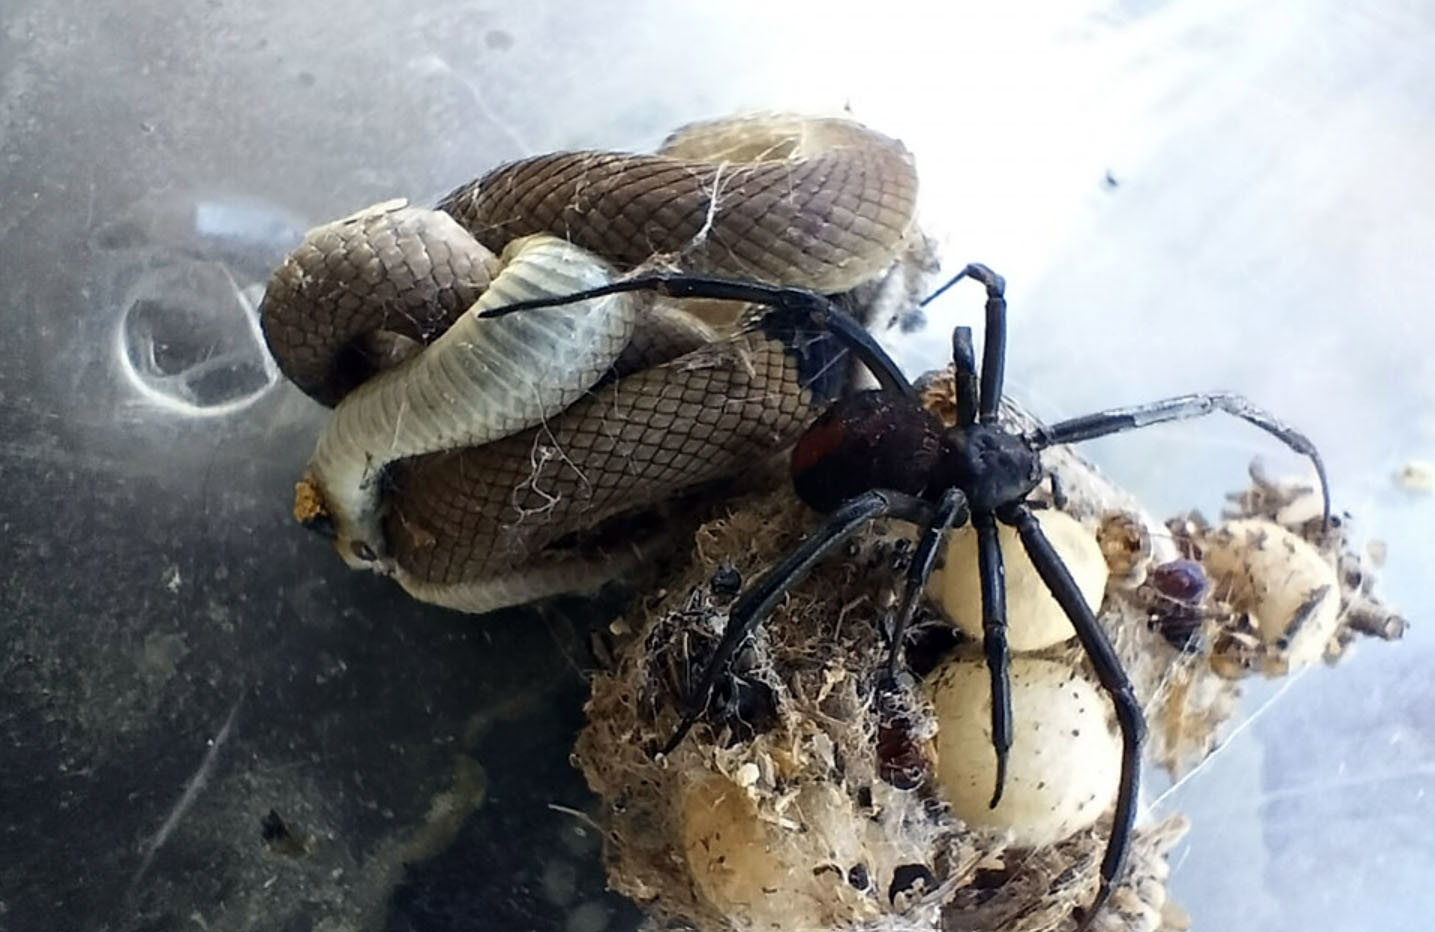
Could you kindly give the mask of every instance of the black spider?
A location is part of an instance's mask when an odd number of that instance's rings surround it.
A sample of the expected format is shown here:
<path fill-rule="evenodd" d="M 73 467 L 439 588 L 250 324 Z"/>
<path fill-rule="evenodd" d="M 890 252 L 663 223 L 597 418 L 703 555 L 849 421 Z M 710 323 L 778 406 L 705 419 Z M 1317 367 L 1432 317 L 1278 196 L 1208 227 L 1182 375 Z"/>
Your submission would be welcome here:
<path fill-rule="evenodd" d="M 1112 696 L 1124 750 L 1113 827 L 1101 863 L 1099 892 L 1080 925 L 1086 928 L 1106 901 L 1124 865 L 1134 821 L 1145 725 L 1141 707 L 1108 637 L 1063 562 L 1041 530 L 1026 498 L 1044 478 L 1039 452 L 1048 447 L 1222 411 L 1250 422 L 1311 459 L 1319 476 L 1327 520 L 1330 500 L 1323 463 L 1310 440 L 1236 394 L 1189 394 L 1138 406 L 1106 410 L 1017 434 L 999 422 L 1006 339 L 1004 280 L 983 265 L 971 264 L 923 302 L 928 303 L 964 277 L 981 282 L 987 293 L 983 361 L 977 368 L 971 328 L 958 326 L 952 334 L 957 422 L 949 429 L 921 405 L 913 386 L 861 326 L 826 297 L 801 289 L 667 273 L 645 274 L 559 299 L 522 302 L 487 312 L 484 317 L 573 302 L 623 291 L 653 290 L 673 296 L 745 301 L 765 305 L 801 324 L 825 329 L 855 353 L 878 379 L 882 389 L 848 395 L 835 402 L 796 443 L 792 460 L 794 486 L 804 502 L 828 516 L 818 529 L 732 603 L 725 632 L 676 731 L 661 752 L 671 752 L 704 713 L 717 681 L 725 674 L 737 650 L 781 599 L 809 570 L 871 520 L 886 517 L 908 521 L 920 528 L 894 624 L 884 686 L 892 689 L 903 636 L 934 566 L 945 531 L 970 521 L 978 536 L 984 651 L 991 676 L 993 745 L 998 761 L 992 808 L 1001 799 L 1012 732 L 1003 564 L 998 542 L 997 522 L 1013 526 L 1040 577 L 1071 622 L 1102 687 Z"/>

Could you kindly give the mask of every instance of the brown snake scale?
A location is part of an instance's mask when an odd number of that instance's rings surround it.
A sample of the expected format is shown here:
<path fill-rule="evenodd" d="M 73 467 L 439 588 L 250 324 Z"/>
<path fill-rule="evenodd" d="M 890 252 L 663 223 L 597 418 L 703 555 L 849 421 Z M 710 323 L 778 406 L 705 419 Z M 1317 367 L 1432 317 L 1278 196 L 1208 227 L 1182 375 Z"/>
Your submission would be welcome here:
<path fill-rule="evenodd" d="M 912 229 L 917 186 L 911 157 L 900 144 L 849 121 L 767 117 L 715 121 L 682 129 L 655 156 L 576 151 L 540 156 L 504 165 L 444 198 L 436 212 L 385 204 L 313 231 L 272 277 L 262 310 L 264 333 L 281 368 L 300 388 L 322 403 L 344 405 L 346 393 L 378 371 L 401 390 L 430 343 L 458 320 L 503 268 L 493 255 L 529 234 L 551 233 L 626 270 L 655 262 L 687 272 L 841 292 L 878 278 L 890 268 Z M 392 575 L 416 598 L 474 612 L 597 585 L 645 554 L 642 542 L 595 549 L 573 539 L 605 520 L 662 504 L 701 484 L 736 475 L 790 446 L 840 386 L 831 376 L 840 352 L 803 339 L 804 349 L 757 317 L 725 339 L 682 312 L 659 304 L 640 311 L 627 349 L 613 362 L 616 373 L 559 412 L 528 415 L 528 427 L 479 445 L 399 459 L 382 475 L 382 547 L 371 567 Z M 463 415 L 441 379 L 392 411 L 416 411 L 441 427 Z M 495 352 L 529 353 L 526 331 L 491 327 L 524 315 L 478 322 Z M 309 522 L 330 512 L 324 477 L 302 482 L 295 515 Z M 362 437 L 383 439 L 385 426 L 364 414 Z M 341 555 L 355 565 L 351 538 L 338 527 Z M 572 388 L 595 382 L 599 375 L 575 374 Z M 549 350 L 560 360 L 572 353 L 558 342 Z"/>
<path fill-rule="evenodd" d="M 671 255 L 685 271 L 807 287 L 820 292 L 843 292 L 883 271 L 891 262 L 892 231 L 906 232 L 916 190 L 890 162 L 861 150 L 807 159 L 797 171 L 789 162 L 763 162 L 737 165 L 687 162 L 661 157 L 582 152 L 543 156 L 519 162 L 450 195 L 441 205 L 491 250 L 518 236 L 551 231 L 578 245 L 626 266 L 640 265 L 657 255 Z"/>
<path fill-rule="evenodd" d="M 483 446 L 422 457 L 404 469 L 392 499 L 387 531 L 397 559 L 412 574 L 435 583 L 455 583 L 474 576 L 472 569 L 524 561 L 560 530 L 597 523 L 622 511 L 655 505 L 696 484 L 730 474 L 783 448 L 815 416 L 811 391 L 791 389 L 798 380 L 796 365 L 779 342 L 757 332 L 700 348 L 674 361 L 636 373 L 572 406 L 556 421 Z"/>
<path fill-rule="evenodd" d="M 311 231 L 270 278 L 260 315 L 267 341 L 284 374 L 301 389 L 325 405 L 333 406 L 381 365 L 369 366 L 352 373 L 339 369 L 339 361 L 355 341 L 381 331 L 425 344 L 447 329 L 491 283 L 496 263 L 491 253 L 479 247 L 471 234 L 445 215 L 432 211 L 368 210 Z"/>

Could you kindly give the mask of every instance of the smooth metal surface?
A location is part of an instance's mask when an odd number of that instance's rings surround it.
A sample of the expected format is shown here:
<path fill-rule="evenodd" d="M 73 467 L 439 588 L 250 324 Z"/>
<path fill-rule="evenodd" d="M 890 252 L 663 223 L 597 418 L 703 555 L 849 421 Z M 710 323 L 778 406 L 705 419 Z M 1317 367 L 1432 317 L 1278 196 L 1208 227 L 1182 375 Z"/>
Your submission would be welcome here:
<path fill-rule="evenodd" d="M 1389 547 L 1383 592 L 1417 622 L 1404 644 L 1362 644 L 1343 665 L 1249 691 L 1251 719 L 1209 764 L 1158 802 L 1193 817 L 1196 831 L 1178 853 L 1173 892 L 1202 929 L 1424 930 L 1435 903 L 1434 639 L 1424 624 L 1432 501 L 1392 481 L 1407 460 L 1435 458 L 1431 295 L 1435 293 L 1435 14 L 1426 2 L 1351 5 L 1330 0 L 988 4 L 533 2 L 524 4 L 6 0 L 0 21 L 0 531 L 0 929 L 631 929 L 637 914 L 602 891 L 593 831 L 576 813 L 590 803 L 566 753 L 581 714 L 584 610 L 510 612 L 481 623 L 413 603 L 385 581 L 351 573 L 288 519 L 288 501 L 324 412 L 274 377 L 251 316 L 266 273 L 307 227 L 392 196 L 429 200 L 508 158 L 574 146 L 650 149 L 680 123 L 749 108 L 842 109 L 907 143 L 920 160 L 923 224 L 940 235 L 948 267 L 980 259 L 1007 277 L 1011 320 L 1008 390 L 1050 420 L 1201 388 L 1240 391 L 1310 434 L 1328 458 L 1336 505 Z M 1213 512 L 1256 452 L 1282 471 L 1300 466 L 1246 426 L 1208 421 L 1093 443 L 1091 455 L 1162 514 L 1196 505 Z M 890 339 L 911 372 L 946 361 L 951 323 L 979 319 L 980 295 L 960 287 L 929 309 L 930 328 Z M 301 858 L 264 843 L 260 824 L 271 808 L 313 842 Z"/>

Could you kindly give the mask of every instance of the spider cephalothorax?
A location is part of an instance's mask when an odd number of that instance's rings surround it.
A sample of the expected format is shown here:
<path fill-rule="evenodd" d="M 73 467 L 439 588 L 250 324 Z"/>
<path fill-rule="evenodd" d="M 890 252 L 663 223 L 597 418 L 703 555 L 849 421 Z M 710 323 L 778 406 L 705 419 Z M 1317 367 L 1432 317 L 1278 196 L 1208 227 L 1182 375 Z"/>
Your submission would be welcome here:
<path fill-rule="evenodd" d="M 1043 478 L 1039 455 L 1025 439 L 992 425 L 973 423 L 947 428 L 930 412 L 886 391 L 866 391 L 847 396 L 830 407 L 795 446 L 792 461 L 793 486 L 803 501 L 818 511 L 828 512 L 845 500 L 873 488 L 891 489 L 934 501 L 946 488 L 959 488 L 971 508 L 988 512 L 1022 500 Z"/>
<path fill-rule="evenodd" d="M 1010 692 L 1003 561 L 998 539 L 998 523 L 1013 527 L 1037 574 L 1070 621 L 1103 689 L 1111 696 L 1122 738 L 1121 774 L 1112 831 L 1101 864 L 1099 892 L 1082 925 L 1089 924 L 1109 896 L 1124 864 L 1134 822 L 1145 725 L 1139 702 L 1104 629 L 1037 520 L 1027 498 L 1044 477 L 1039 452 L 1048 447 L 1222 411 L 1250 422 L 1311 459 L 1320 479 L 1327 518 L 1330 502 L 1323 464 L 1310 440 L 1239 396 L 1227 393 L 1190 394 L 1138 406 L 1108 410 L 1017 433 L 1000 422 L 1006 338 L 1004 280 L 984 266 L 972 263 L 927 301 L 965 277 L 980 281 L 987 293 L 982 365 L 977 367 L 971 328 L 957 327 L 952 338 L 956 423 L 948 428 L 922 407 L 910 382 L 861 328 L 826 297 L 799 289 L 668 274 L 645 275 L 564 298 L 563 304 L 621 290 L 655 290 L 676 296 L 740 300 L 766 305 L 779 324 L 816 327 L 842 342 L 870 368 L 883 388 L 840 399 L 796 443 L 791 461 L 795 488 L 804 502 L 827 515 L 821 526 L 731 603 L 726 629 L 689 700 L 689 708 L 662 752 L 671 752 L 704 714 L 711 696 L 744 641 L 809 570 L 873 519 L 892 518 L 916 524 L 919 534 L 903 582 L 882 689 L 893 690 L 905 632 L 933 570 L 946 531 L 969 522 L 976 529 L 982 609 L 983 650 L 989 670 L 992 700 L 991 735 L 997 762 L 992 808 L 1000 801 L 1013 728 Z M 487 317 L 550 303 L 521 303 L 487 312 Z"/>

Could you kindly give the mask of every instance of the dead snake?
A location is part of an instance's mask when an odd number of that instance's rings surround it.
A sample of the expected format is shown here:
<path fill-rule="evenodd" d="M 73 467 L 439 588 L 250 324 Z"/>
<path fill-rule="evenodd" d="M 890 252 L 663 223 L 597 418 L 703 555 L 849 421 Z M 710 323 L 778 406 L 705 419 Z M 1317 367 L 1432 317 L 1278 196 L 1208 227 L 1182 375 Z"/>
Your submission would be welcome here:
<path fill-rule="evenodd" d="M 889 270 L 913 229 L 917 180 L 911 157 L 899 143 L 848 120 L 763 115 L 693 124 L 672 135 L 655 156 L 587 151 L 542 155 L 502 166 L 445 197 L 434 212 L 390 201 L 312 231 L 271 277 L 261 309 L 262 330 L 281 370 L 308 395 L 335 408 L 297 492 L 296 517 L 328 525 L 346 562 L 391 574 L 416 598 L 474 613 L 598 585 L 647 555 L 642 536 L 612 547 L 581 536 L 610 518 L 651 507 L 786 448 L 840 387 L 835 347 L 800 335 L 774 315 L 757 315 L 726 339 L 684 313 L 626 294 L 487 320 L 468 313 L 528 298 L 569 294 L 655 262 L 690 272 L 843 293 Z"/>

